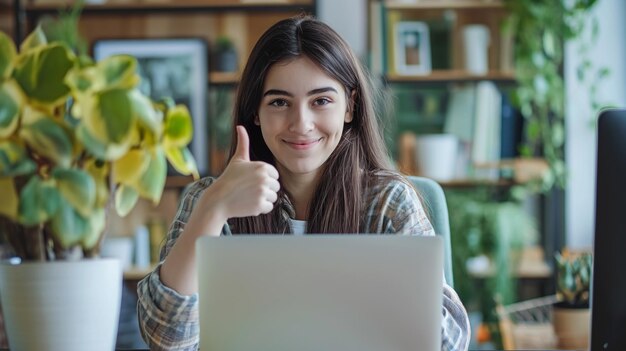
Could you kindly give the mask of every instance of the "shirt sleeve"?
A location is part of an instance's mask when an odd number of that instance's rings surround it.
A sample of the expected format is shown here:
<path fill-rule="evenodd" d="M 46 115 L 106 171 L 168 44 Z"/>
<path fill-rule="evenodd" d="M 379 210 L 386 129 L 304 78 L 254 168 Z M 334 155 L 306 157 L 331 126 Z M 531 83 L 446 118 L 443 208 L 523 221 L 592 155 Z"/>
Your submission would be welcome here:
<path fill-rule="evenodd" d="M 213 178 L 204 178 L 189 186 L 183 195 L 175 218 L 170 227 L 165 245 L 161 248 L 159 265 L 147 276 L 138 283 L 138 302 L 137 309 L 141 335 L 152 351 L 169 350 L 198 350 L 199 330 L 198 299 L 197 294 L 187 296 L 181 295 L 174 290 L 164 285 L 160 279 L 160 270 L 161 264 L 182 232 L 196 202 L 204 190 L 213 182 Z"/>
<path fill-rule="evenodd" d="M 387 188 L 384 192 L 386 194 L 379 205 L 384 210 L 381 217 L 386 223 L 381 226 L 385 228 L 385 233 L 389 234 L 396 233 L 404 235 L 436 235 L 420 200 L 415 191 L 410 185 L 398 181 L 392 186 Z M 468 315 L 456 292 L 444 282 L 443 288 L 442 323 L 442 351 L 468 350 L 470 337 L 470 328 Z"/>

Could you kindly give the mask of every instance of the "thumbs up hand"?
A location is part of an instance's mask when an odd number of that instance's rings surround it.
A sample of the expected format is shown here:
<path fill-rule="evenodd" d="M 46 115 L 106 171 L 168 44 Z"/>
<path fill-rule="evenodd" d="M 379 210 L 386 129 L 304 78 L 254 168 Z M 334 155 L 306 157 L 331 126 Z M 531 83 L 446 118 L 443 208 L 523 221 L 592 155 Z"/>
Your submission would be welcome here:
<path fill-rule="evenodd" d="M 204 198 L 211 203 L 211 208 L 221 214 L 225 222 L 228 218 L 254 216 L 268 213 L 273 209 L 273 205 L 276 200 L 280 185 L 278 181 L 279 175 L 275 167 L 267 163 L 259 161 L 250 161 L 249 150 L 249 139 L 246 129 L 242 126 L 237 126 L 237 145 L 236 150 L 228 165 L 222 174 L 207 190 L 211 195 L 205 193 Z"/>

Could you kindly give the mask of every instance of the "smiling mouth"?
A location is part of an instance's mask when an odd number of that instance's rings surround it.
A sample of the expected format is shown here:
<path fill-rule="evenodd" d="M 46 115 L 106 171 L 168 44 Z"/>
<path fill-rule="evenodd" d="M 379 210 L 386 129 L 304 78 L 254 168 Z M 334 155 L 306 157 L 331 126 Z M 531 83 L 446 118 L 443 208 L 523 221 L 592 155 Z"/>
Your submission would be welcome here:
<path fill-rule="evenodd" d="M 322 139 L 323 138 L 319 138 L 319 139 L 303 141 L 293 141 L 283 140 L 286 144 L 295 149 L 299 150 L 303 150 L 311 148 L 318 144 Z"/>

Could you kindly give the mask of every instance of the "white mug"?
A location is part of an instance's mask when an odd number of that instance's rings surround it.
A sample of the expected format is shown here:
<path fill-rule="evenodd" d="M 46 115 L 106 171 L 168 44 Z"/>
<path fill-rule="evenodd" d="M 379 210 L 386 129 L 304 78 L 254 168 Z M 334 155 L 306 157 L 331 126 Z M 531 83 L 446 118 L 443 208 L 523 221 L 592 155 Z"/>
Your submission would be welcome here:
<path fill-rule="evenodd" d="M 416 161 L 420 175 L 439 181 L 448 181 L 453 180 L 455 176 L 457 155 L 458 151 L 458 139 L 455 135 L 449 134 L 429 134 L 418 136 L 416 140 Z"/>

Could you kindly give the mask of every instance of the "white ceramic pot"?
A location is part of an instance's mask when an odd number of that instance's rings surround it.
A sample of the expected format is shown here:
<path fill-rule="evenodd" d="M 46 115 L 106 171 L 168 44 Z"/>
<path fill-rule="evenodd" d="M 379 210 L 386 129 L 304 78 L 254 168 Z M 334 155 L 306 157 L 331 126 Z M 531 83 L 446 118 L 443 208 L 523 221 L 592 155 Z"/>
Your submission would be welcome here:
<path fill-rule="evenodd" d="M 10 350 L 48 350 L 53 351 L 96 350 L 109 351 L 114 350 L 116 338 L 121 298 L 122 271 L 118 259 L 89 259 L 73 262 L 60 261 L 50 262 L 27 262 L 19 264 L 0 263 L 0 295 Z"/>

